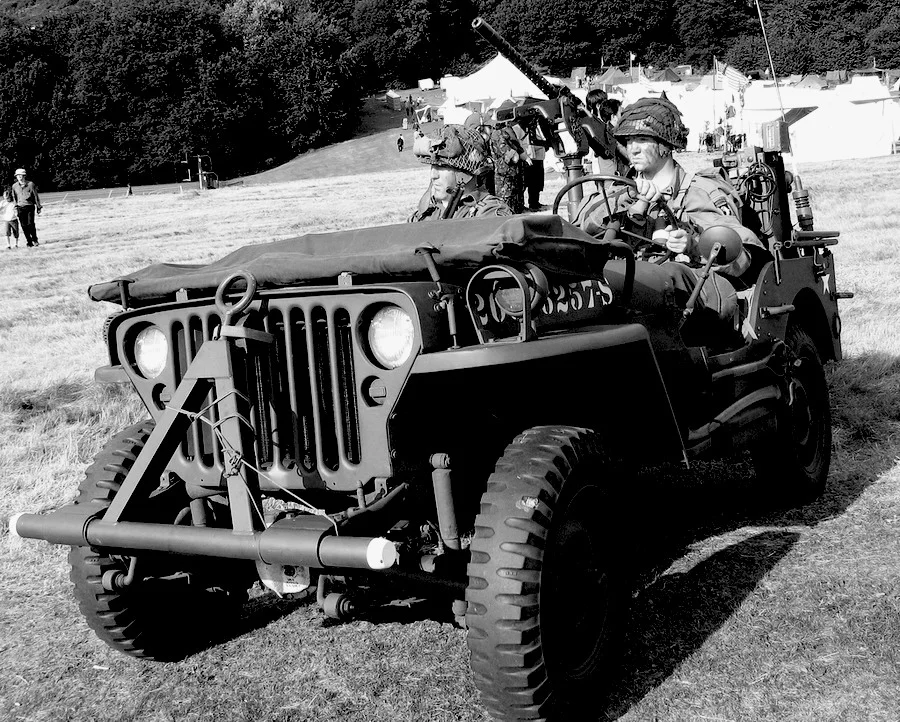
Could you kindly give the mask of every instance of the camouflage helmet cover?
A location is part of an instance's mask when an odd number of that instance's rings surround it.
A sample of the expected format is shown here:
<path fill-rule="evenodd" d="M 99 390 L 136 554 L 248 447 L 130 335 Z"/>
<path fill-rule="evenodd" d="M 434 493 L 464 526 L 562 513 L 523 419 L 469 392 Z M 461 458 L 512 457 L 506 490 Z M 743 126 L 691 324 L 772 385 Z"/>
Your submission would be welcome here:
<path fill-rule="evenodd" d="M 686 147 L 688 132 L 681 119 L 681 114 L 677 107 L 664 96 L 660 98 L 642 98 L 623 109 L 614 133 L 617 139 L 626 142 L 628 137 L 641 135 L 653 137 L 678 150 L 682 150 Z"/>
<path fill-rule="evenodd" d="M 446 166 L 473 175 L 479 175 L 489 170 L 491 164 L 484 139 L 477 129 L 460 125 L 451 124 L 444 126 L 430 135 L 416 138 L 414 142 L 413 151 L 420 161 L 427 164 Z"/>

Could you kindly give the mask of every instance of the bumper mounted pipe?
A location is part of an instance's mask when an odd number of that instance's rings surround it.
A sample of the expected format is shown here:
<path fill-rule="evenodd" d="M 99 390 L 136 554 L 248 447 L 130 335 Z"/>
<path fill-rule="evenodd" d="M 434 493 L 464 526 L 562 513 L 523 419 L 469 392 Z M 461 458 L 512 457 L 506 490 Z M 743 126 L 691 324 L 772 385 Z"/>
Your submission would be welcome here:
<path fill-rule="evenodd" d="M 279 520 L 262 532 L 238 533 L 228 529 L 180 526 L 128 521 L 114 523 L 102 521 L 105 507 L 90 503 L 69 505 L 49 514 L 17 514 L 10 518 L 10 535 L 44 540 L 57 544 L 106 548 L 130 552 L 153 551 L 177 554 L 253 560 L 273 564 L 304 566 L 319 568 L 338 567 L 380 570 L 390 568 L 397 562 L 398 553 L 392 541 L 379 537 L 348 537 L 334 535 L 329 521 L 321 517 L 304 515 Z"/>

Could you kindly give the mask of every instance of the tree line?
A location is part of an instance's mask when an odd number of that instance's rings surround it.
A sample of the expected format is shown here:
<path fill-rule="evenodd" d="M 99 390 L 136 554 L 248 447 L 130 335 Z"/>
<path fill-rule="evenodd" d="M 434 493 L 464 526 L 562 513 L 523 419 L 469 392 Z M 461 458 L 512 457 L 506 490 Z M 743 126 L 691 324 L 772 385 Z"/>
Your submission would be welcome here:
<path fill-rule="evenodd" d="M 482 14 L 534 64 L 566 76 L 574 65 L 627 64 L 633 52 L 637 63 L 663 65 L 688 62 L 702 70 L 711 66 L 713 54 L 746 71 L 768 65 L 755 4 L 746 0 L 698 0 L 674 5 L 663 0 L 334 0 L 327 4 L 296 0 L 44 0 L 38 5 L 20 1 L 0 3 L 7 13 L 0 21 L 0 163 L 7 178 L 14 167 L 25 165 L 45 190 L 174 180 L 186 170 L 177 163 L 194 154 L 209 154 L 221 178 L 252 173 L 285 161 L 301 152 L 349 137 L 356 130 L 362 94 L 387 87 L 408 87 L 421 78 L 468 72 L 493 53 L 470 29 L 471 19 Z M 762 9 L 778 73 L 820 72 L 869 65 L 900 68 L 900 8 L 894 0 L 763 0 Z"/>

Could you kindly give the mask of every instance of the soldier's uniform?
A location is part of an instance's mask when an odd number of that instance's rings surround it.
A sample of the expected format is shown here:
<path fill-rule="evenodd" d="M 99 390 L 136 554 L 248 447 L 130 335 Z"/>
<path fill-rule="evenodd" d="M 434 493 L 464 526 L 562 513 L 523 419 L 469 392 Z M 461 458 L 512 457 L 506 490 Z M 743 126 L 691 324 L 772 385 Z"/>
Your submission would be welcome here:
<path fill-rule="evenodd" d="M 428 137 L 420 137 L 415 140 L 413 150 L 420 161 L 430 165 L 454 170 L 475 178 L 483 177 L 492 167 L 487 151 L 485 140 L 477 130 L 459 125 L 446 125 Z M 478 187 L 466 187 L 449 218 L 460 219 L 476 217 L 513 215 L 511 209 L 499 198 Z M 422 199 L 417 210 L 409 217 L 408 222 L 444 219 L 445 205 L 433 198 L 430 187 Z"/>
<path fill-rule="evenodd" d="M 523 206 L 524 174 L 521 159 L 523 150 L 511 128 L 507 127 L 496 127 L 491 129 L 489 137 L 490 153 L 494 163 L 495 193 L 516 213 L 520 213 L 524 210 Z"/>
<path fill-rule="evenodd" d="M 740 203 L 737 194 L 707 176 L 689 173 L 676 162 L 676 173 L 674 182 L 668 187 L 661 189 L 662 196 L 679 221 L 691 226 L 696 234 L 712 226 L 728 226 L 736 231 L 744 244 L 765 248 L 756 234 L 742 224 L 737 215 Z M 657 207 L 644 216 L 631 216 L 627 211 L 634 201 L 624 188 L 608 195 L 614 215 L 622 216 L 624 230 L 644 237 L 649 241 L 655 228 L 664 227 L 669 221 Z M 608 221 L 608 209 L 601 193 L 595 193 L 585 199 L 579 207 L 575 223 L 588 233 L 595 236 L 602 236 Z M 747 258 L 743 256 L 731 264 L 715 267 L 717 272 L 739 277 L 747 268 Z"/>
<path fill-rule="evenodd" d="M 464 193 L 460 198 L 455 211 L 450 217 L 454 219 L 490 216 L 506 216 L 513 215 L 509 207 L 499 198 L 484 191 L 476 190 L 471 193 Z M 441 220 L 443 207 L 433 201 L 425 208 L 414 212 L 408 220 L 412 222 L 432 220 Z"/>

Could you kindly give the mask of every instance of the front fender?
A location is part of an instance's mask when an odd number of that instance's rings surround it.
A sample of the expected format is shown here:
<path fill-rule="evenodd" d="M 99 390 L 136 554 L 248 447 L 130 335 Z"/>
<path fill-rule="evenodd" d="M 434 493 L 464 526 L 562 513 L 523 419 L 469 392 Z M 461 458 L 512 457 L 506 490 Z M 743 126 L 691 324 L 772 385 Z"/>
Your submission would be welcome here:
<path fill-rule="evenodd" d="M 494 343 L 421 355 L 414 362 L 406 389 L 397 407 L 391 434 L 400 446 L 413 445 L 438 450 L 456 445 L 465 452 L 475 443 L 506 443 L 521 430 L 539 425 L 560 424 L 590 428 L 604 435 L 610 447 L 624 456 L 638 448 L 643 457 L 661 460 L 683 459 L 684 450 L 682 436 L 646 328 L 637 324 L 586 327 L 577 331 L 519 343 Z M 439 418 L 435 425 L 421 424 L 421 419 Z"/>

